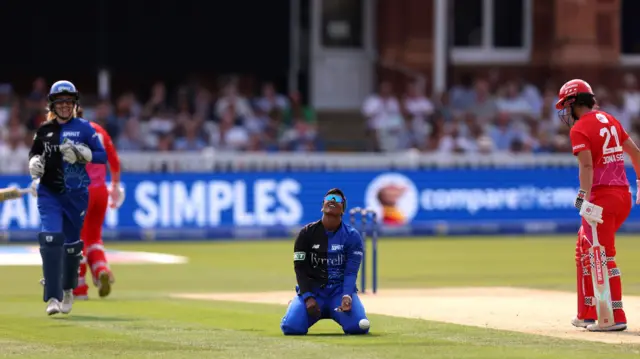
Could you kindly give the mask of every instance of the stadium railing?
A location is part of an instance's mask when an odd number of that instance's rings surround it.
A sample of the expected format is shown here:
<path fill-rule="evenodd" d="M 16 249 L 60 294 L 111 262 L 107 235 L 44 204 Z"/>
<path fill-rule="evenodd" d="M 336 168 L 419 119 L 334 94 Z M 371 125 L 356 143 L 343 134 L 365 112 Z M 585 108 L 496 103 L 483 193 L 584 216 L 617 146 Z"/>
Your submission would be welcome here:
<path fill-rule="evenodd" d="M 204 151 L 191 153 L 123 152 L 120 155 L 124 171 L 135 172 L 225 172 L 260 171 L 280 171 L 303 170 L 309 171 L 364 170 L 390 170 L 399 169 L 410 170 L 444 168 L 503 168 L 560 167 L 575 166 L 575 158 L 570 154 L 521 154 L 497 153 L 480 155 L 472 154 L 453 154 L 408 152 L 388 153 L 248 153 Z M 4 173 L 5 163 L 9 157 L 0 153 L 0 173 Z"/>

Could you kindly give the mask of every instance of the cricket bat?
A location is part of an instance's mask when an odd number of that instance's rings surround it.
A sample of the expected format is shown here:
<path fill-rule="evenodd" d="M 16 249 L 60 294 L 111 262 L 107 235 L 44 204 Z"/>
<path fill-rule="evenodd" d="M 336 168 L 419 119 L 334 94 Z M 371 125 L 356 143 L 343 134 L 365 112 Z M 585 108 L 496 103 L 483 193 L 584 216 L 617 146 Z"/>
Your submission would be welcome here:
<path fill-rule="evenodd" d="M 0 189 L 0 202 L 4 202 L 5 201 L 19 198 L 28 193 L 30 193 L 33 191 L 30 189 L 20 189 L 13 187 L 8 187 L 10 188 L 6 188 Z"/>
<path fill-rule="evenodd" d="M 591 267 L 591 272 L 598 319 L 598 326 L 603 327 L 607 327 L 615 324 L 613 316 L 613 311 L 610 288 L 609 279 L 608 268 L 606 264 L 606 257 L 605 248 L 600 245 L 597 233 L 597 222 L 590 223 L 592 231 L 593 243 L 589 250 L 590 263 Z"/>

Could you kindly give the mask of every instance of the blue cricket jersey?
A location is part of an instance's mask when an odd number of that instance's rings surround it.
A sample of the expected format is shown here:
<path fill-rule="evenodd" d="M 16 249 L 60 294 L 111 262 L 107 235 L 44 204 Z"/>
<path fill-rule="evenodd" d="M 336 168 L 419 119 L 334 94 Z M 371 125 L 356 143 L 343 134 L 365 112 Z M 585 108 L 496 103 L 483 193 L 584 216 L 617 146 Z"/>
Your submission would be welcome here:
<path fill-rule="evenodd" d="M 40 184 L 55 193 L 65 193 L 69 191 L 86 190 L 90 183 L 90 179 L 85 169 L 85 164 L 77 163 L 71 164 L 63 161 L 59 147 L 65 140 L 85 144 L 92 150 L 92 163 L 106 164 L 107 160 L 106 152 L 95 130 L 88 121 L 81 118 L 73 118 L 65 123 L 59 123 L 56 119 L 44 122 L 38 129 L 34 137 L 33 143 L 30 151 L 29 158 L 39 154 L 45 161 L 45 171 L 40 180 Z"/>

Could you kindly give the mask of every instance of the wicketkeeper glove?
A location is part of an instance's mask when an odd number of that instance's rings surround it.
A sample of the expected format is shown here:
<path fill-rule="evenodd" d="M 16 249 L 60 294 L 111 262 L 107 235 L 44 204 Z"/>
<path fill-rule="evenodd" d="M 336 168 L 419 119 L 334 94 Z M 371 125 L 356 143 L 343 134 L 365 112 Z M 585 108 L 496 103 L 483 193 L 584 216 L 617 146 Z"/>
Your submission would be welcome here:
<path fill-rule="evenodd" d="M 63 160 L 71 164 L 73 164 L 77 162 L 83 164 L 90 162 L 92 159 L 92 151 L 88 146 L 83 143 L 74 143 L 71 141 L 65 140 L 65 142 L 59 147 L 63 157 Z"/>
<path fill-rule="evenodd" d="M 42 157 L 38 155 L 34 155 L 29 161 L 29 171 L 32 178 L 33 179 L 38 178 L 44 175 L 45 170 L 45 166 L 43 158 Z"/>
<path fill-rule="evenodd" d="M 578 194 L 575 201 L 574 206 L 579 210 L 579 214 L 590 224 L 603 224 L 602 214 L 603 208 L 592 203 L 586 200 L 586 191 L 581 189 Z"/>

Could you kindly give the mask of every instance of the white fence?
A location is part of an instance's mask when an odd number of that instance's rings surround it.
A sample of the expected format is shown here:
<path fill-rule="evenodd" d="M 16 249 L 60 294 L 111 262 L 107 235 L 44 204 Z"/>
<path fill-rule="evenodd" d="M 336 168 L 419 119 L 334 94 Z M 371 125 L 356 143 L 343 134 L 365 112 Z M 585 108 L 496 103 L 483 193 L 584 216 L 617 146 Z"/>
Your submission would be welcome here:
<path fill-rule="evenodd" d="M 313 170 L 322 171 L 400 169 L 408 170 L 442 168 L 492 168 L 555 167 L 576 166 L 576 158 L 570 154 L 536 155 L 527 154 L 519 155 L 504 153 L 485 155 L 425 154 L 412 152 L 392 153 L 234 153 L 212 152 L 192 153 L 124 152 L 120 154 L 124 172 L 223 172 Z M 6 174 L 9 161 L 15 163 L 16 159 L 0 153 L 0 173 Z M 24 162 L 26 171 L 27 158 Z"/>

